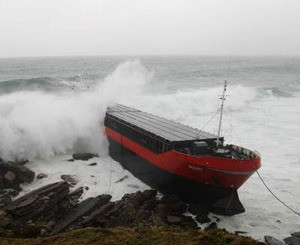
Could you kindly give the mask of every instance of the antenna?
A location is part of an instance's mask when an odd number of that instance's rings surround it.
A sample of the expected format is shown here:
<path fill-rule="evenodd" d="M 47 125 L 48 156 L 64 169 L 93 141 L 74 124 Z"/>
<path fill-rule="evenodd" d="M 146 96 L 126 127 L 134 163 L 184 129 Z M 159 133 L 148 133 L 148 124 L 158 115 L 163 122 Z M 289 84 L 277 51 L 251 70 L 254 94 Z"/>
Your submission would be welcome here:
<path fill-rule="evenodd" d="M 224 84 L 223 93 L 221 98 L 220 99 L 222 100 L 221 105 L 220 116 L 219 125 L 217 139 L 217 147 L 219 146 L 220 138 L 219 140 L 220 136 L 221 126 L 222 122 L 223 110 L 225 97 L 225 93 L 227 86 L 227 82 L 225 79 Z"/>

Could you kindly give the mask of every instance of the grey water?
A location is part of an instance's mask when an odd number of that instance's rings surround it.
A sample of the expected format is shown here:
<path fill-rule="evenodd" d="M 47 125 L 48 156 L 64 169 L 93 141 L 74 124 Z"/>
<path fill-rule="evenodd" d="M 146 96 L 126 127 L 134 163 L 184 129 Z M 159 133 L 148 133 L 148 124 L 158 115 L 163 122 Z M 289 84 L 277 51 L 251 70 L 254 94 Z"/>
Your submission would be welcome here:
<path fill-rule="evenodd" d="M 67 89 L 74 85 L 87 86 L 93 86 L 115 70 L 118 64 L 129 60 L 140 59 L 143 65 L 150 71 L 154 71 L 154 76 L 148 89 L 152 92 L 173 92 L 179 89 L 184 90 L 209 87 L 219 85 L 221 80 L 229 80 L 231 84 L 241 84 L 245 86 L 258 87 L 272 90 L 276 94 L 284 96 L 292 95 L 294 91 L 298 89 L 300 82 L 300 57 L 247 57 L 201 56 L 158 56 L 132 57 L 124 56 L 120 57 L 116 56 L 96 56 L 94 57 L 56 57 L 34 58 L 22 58 L 0 59 L 0 92 L 1 94 L 24 90 L 39 90 L 55 92 L 56 91 Z"/>

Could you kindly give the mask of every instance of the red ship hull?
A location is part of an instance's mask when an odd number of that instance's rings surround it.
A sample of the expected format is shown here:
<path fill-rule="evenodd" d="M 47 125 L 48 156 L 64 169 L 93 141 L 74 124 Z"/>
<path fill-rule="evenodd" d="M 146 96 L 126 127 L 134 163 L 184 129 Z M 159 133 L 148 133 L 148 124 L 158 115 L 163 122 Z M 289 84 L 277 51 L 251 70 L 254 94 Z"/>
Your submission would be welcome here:
<path fill-rule="evenodd" d="M 175 150 L 172 150 L 158 154 L 151 151 L 107 127 L 105 127 L 105 131 L 108 137 L 110 144 L 110 155 L 120 163 L 137 177 L 150 186 L 164 193 L 170 193 L 179 195 L 182 198 L 190 202 L 204 202 L 209 205 L 210 209 L 215 212 L 226 215 L 233 215 L 245 211 L 238 198 L 237 190 L 260 166 L 260 160 L 259 156 L 247 159 L 236 159 L 213 156 L 198 156 L 186 154 Z"/>

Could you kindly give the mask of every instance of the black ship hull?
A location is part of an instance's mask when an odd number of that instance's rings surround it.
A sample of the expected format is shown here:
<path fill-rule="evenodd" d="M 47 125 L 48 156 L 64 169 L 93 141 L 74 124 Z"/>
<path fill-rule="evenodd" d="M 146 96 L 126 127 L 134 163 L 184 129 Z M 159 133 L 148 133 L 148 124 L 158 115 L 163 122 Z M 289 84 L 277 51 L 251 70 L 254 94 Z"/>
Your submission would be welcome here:
<path fill-rule="evenodd" d="M 158 167 L 109 137 L 109 153 L 112 158 L 120 163 L 123 167 L 129 171 L 136 177 L 146 184 L 164 194 L 175 194 L 188 203 L 201 203 L 207 205 L 212 212 L 223 215 L 229 215 L 229 216 L 244 212 L 245 210 L 238 197 L 237 190 L 235 189 L 227 189 L 209 185 L 185 178 L 169 172 Z"/>

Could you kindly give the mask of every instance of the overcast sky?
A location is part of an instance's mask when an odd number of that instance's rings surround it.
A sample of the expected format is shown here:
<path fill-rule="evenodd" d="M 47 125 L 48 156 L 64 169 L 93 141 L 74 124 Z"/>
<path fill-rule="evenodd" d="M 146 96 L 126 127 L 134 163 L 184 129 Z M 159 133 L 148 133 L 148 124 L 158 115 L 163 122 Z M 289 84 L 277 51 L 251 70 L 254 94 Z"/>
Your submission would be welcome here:
<path fill-rule="evenodd" d="M 52 56 L 75 55 L 300 55 L 300 0 L 0 0 L 0 57 L 23 56 Z"/>

